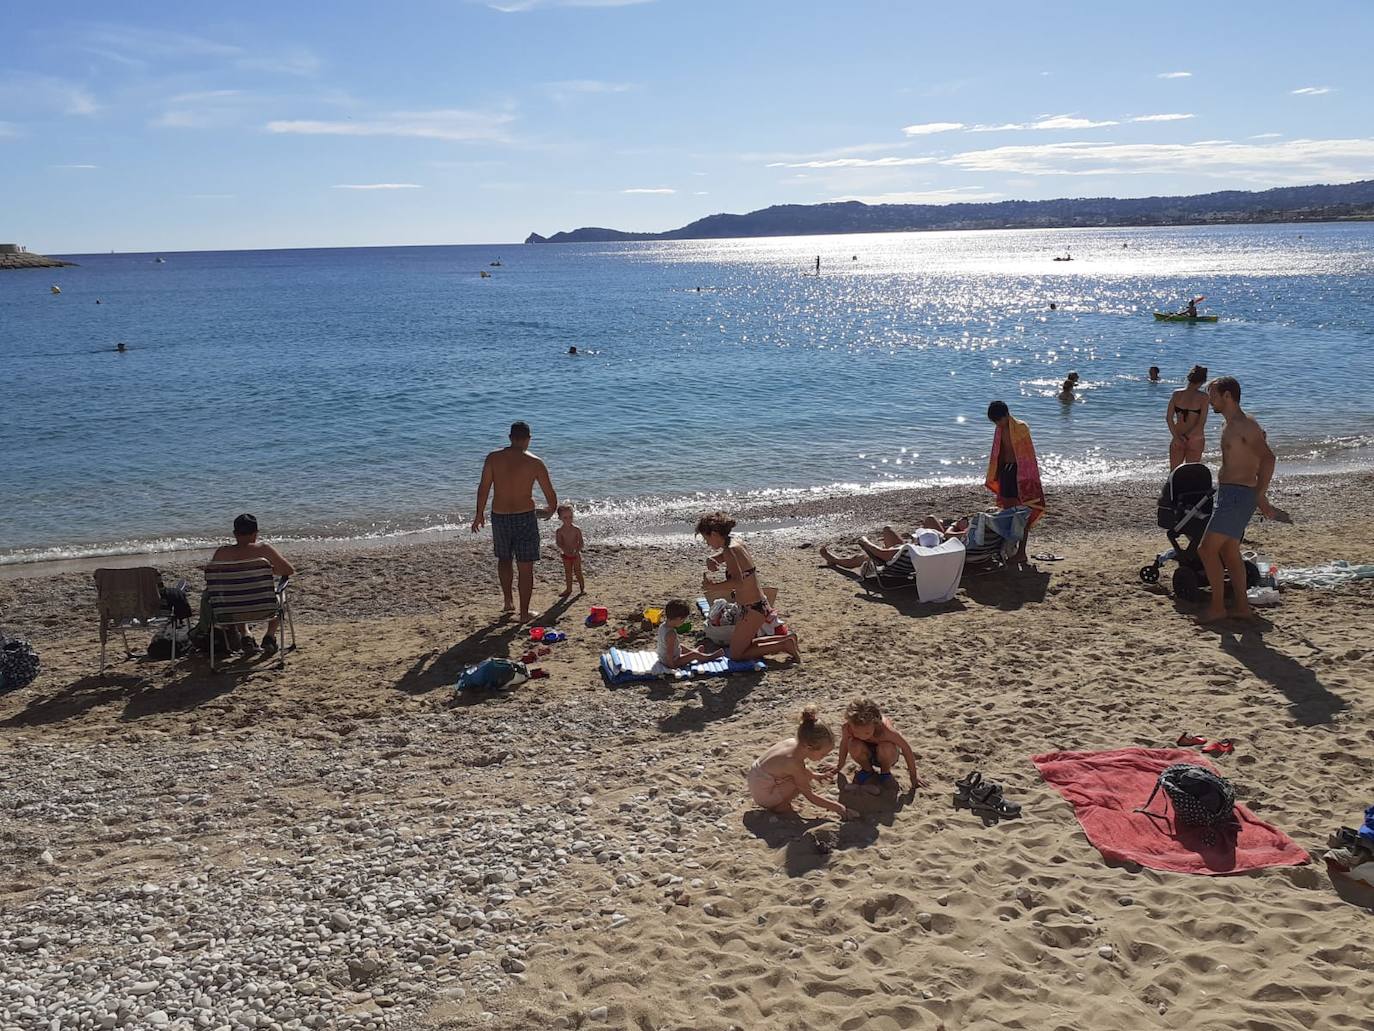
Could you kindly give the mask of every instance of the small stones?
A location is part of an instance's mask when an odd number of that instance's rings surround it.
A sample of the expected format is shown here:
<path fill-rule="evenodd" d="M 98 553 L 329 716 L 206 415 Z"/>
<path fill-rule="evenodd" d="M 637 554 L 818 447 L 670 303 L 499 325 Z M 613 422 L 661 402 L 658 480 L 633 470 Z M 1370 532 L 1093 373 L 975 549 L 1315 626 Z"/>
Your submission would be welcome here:
<path fill-rule="evenodd" d="M 923 911 L 917 913 L 915 919 L 919 926 L 926 930 L 930 930 L 933 925 L 933 913 Z"/>
<path fill-rule="evenodd" d="M 1114 949 L 1111 945 L 1103 945 L 1098 947 L 1097 954 L 1102 958 L 1106 960 L 1112 960 L 1115 954 Z"/>
<path fill-rule="evenodd" d="M 827 903 L 826 899 L 819 897 L 814 897 L 809 904 L 813 913 L 818 913 L 825 907 Z"/>
<path fill-rule="evenodd" d="M 1128 895 L 1123 895 L 1118 898 L 1119 905 L 1126 907 L 1130 906 L 1134 904 L 1134 899 Z"/>
<path fill-rule="evenodd" d="M 351 930 L 353 926 L 353 922 L 347 913 L 341 910 L 336 910 L 329 915 L 329 925 L 333 930 L 341 932 L 347 932 Z"/>
<path fill-rule="evenodd" d="M 609 1014 L 608 1006 L 599 1006 L 592 1009 L 587 1012 L 587 1019 L 599 1022 L 607 1021 Z"/>
<path fill-rule="evenodd" d="M 48 867 L 52 867 L 57 863 L 54 855 L 51 850 L 44 849 L 38 856 L 38 863 L 43 866 Z"/>

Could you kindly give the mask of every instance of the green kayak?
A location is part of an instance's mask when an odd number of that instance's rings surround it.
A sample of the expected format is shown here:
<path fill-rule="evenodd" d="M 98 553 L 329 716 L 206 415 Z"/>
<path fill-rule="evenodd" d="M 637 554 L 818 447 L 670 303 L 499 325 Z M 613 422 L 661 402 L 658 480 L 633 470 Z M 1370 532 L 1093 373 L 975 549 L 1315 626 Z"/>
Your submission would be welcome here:
<path fill-rule="evenodd" d="M 1154 318 L 1160 321 L 1183 322 L 1201 322 L 1214 323 L 1218 321 L 1219 317 L 1215 315 L 1207 315 L 1189 316 L 1185 314 L 1154 312 Z"/>

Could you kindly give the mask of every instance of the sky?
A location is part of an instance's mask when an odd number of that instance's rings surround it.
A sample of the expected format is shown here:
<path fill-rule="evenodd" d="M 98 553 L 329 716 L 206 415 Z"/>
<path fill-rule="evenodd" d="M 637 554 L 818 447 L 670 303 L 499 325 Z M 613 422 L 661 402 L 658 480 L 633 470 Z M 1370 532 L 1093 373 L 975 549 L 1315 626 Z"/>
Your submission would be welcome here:
<path fill-rule="evenodd" d="M 1122 4 L 1095 2 L 943 4 L 872 0 L 427 0 L 236 3 L 71 0 L 63 5 L 6 3 L 0 11 L 0 239 L 43 253 L 507 242 L 582 226 L 664 231 L 713 213 L 839 200 L 908 203 L 1180 194 L 1374 178 L 1374 1 Z"/>

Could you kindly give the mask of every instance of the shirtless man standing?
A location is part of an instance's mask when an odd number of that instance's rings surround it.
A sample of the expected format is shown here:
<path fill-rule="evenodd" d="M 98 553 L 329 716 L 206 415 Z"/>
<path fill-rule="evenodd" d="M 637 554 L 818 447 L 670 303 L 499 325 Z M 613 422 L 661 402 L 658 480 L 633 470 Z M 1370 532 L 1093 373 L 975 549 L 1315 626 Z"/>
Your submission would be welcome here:
<path fill-rule="evenodd" d="M 519 573 L 520 621 L 529 623 L 540 614 L 530 611 L 535 562 L 540 558 L 540 533 L 537 520 L 550 518 L 556 510 L 558 501 L 547 470 L 542 460 L 528 452 L 531 433 L 529 425 L 519 420 L 510 427 L 510 446 L 490 453 L 486 458 L 478 489 L 476 514 L 470 528 L 474 534 L 483 527 L 488 496 L 492 493 L 492 534 L 506 614 L 516 611 L 512 596 L 513 562 Z M 536 509 L 532 490 L 537 481 L 547 504 L 543 509 Z"/>
<path fill-rule="evenodd" d="M 1234 614 L 1239 619 L 1251 619 L 1253 613 L 1246 596 L 1247 577 L 1240 546 L 1245 529 L 1256 508 L 1266 517 L 1278 518 L 1280 514 L 1267 500 L 1267 489 L 1275 468 L 1275 458 L 1261 426 L 1240 408 L 1241 387 L 1233 377 L 1221 377 L 1208 384 L 1208 399 L 1213 410 L 1224 417 L 1225 424 L 1221 437 L 1222 461 L 1213 511 L 1198 550 L 1210 585 L 1210 602 L 1200 621 L 1208 624 L 1226 618 L 1223 565 L 1230 578 L 1236 603 Z"/>

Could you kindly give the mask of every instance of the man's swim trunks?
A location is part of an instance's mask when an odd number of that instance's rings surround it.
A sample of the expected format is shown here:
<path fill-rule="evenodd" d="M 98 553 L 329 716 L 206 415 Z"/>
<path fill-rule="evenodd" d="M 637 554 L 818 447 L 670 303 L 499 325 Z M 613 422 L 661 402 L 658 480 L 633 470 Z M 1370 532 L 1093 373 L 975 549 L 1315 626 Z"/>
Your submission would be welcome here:
<path fill-rule="evenodd" d="M 494 552 L 499 560 L 514 560 L 518 562 L 534 562 L 539 560 L 541 543 L 537 516 L 534 510 L 526 512 L 511 514 L 493 512 L 491 518 Z"/>
<path fill-rule="evenodd" d="M 1216 534 L 1240 541 L 1256 507 L 1257 499 L 1255 489 L 1249 486 L 1221 483 L 1216 492 L 1212 514 L 1206 528 L 1206 534 Z"/>

